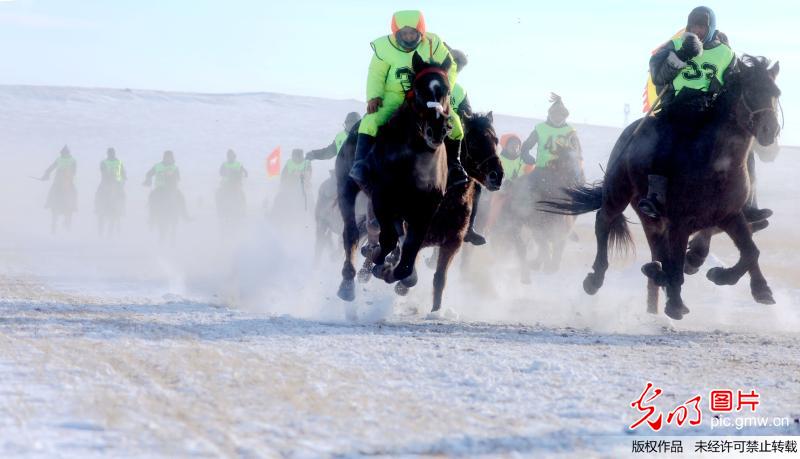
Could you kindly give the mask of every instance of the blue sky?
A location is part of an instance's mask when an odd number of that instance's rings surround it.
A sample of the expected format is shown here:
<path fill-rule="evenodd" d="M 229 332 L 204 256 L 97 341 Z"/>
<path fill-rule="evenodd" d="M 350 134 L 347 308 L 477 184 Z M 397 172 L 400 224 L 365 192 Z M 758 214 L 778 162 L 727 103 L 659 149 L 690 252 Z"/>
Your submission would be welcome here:
<path fill-rule="evenodd" d="M 0 0 L 0 84 L 22 84 L 136 88 L 207 92 L 246 92 L 263 91 L 364 100 L 365 75 L 371 52 L 368 42 L 388 32 L 390 17 L 394 9 L 423 9 L 429 30 L 441 35 L 448 43 L 467 52 L 471 62 L 460 77 L 477 109 L 539 118 L 546 112 L 549 91 L 560 93 L 571 110 L 573 121 L 622 126 L 624 103 L 630 103 L 634 115 L 638 112 L 650 51 L 684 25 L 688 11 L 699 3 L 684 1 L 452 1 L 368 1 L 162 0 L 121 1 L 81 0 Z M 800 65 L 800 35 L 794 29 L 800 18 L 800 2 L 763 0 L 707 2 L 717 13 L 719 27 L 730 36 L 734 50 L 780 59 L 786 127 L 782 143 L 800 144 L 800 133 L 792 132 L 794 120 L 800 120 L 800 97 L 797 90 Z"/>

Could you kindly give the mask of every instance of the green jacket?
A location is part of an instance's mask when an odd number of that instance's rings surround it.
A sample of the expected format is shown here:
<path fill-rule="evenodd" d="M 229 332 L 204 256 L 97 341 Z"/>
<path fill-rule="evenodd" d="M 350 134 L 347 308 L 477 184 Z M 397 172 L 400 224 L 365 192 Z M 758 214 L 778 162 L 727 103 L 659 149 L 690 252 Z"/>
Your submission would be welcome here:
<path fill-rule="evenodd" d="M 392 93 L 396 96 L 404 97 L 405 93 L 410 90 L 413 82 L 410 78 L 413 74 L 412 59 L 416 51 L 426 62 L 442 63 L 451 54 L 440 38 L 432 33 L 426 33 L 415 50 L 409 51 L 404 50 L 397 44 L 393 35 L 381 37 L 371 43 L 374 53 L 369 66 L 366 95 L 368 100 L 376 98 L 385 98 L 387 93 Z M 448 78 L 451 89 L 456 83 L 456 65 L 452 64 L 448 72 Z"/>

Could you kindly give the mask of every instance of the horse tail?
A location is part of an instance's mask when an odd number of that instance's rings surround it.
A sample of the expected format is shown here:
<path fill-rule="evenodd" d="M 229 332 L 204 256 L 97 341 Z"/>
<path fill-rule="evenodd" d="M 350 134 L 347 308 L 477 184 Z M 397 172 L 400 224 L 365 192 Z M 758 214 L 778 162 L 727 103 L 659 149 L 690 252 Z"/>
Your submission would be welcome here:
<path fill-rule="evenodd" d="M 609 231 L 609 247 L 613 253 L 622 258 L 626 258 L 631 254 L 635 254 L 635 246 L 628 224 L 628 220 L 623 214 L 619 214 L 610 222 Z"/>
<path fill-rule="evenodd" d="M 566 198 L 552 201 L 546 200 L 538 202 L 540 211 L 554 214 L 575 216 L 595 211 L 602 207 L 603 191 L 603 186 L 602 182 L 595 182 L 597 183 L 580 185 L 564 189 L 563 191 L 566 195 Z"/>

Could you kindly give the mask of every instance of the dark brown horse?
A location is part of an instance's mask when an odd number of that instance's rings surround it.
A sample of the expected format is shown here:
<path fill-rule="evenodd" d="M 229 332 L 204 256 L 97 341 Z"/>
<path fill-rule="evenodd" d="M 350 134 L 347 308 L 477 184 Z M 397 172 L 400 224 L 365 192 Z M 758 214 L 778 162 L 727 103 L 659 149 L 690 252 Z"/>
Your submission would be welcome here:
<path fill-rule="evenodd" d="M 748 271 L 752 295 L 758 303 L 774 304 L 772 293 L 758 263 L 759 253 L 742 210 L 749 195 L 749 183 L 746 164 L 754 136 L 760 145 L 773 144 L 780 130 L 776 108 L 780 91 L 775 82 L 780 67 L 777 63 L 770 68 L 767 59 L 745 56 L 733 63 L 734 69 L 716 100 L 709 116 L 695 135 L 676 136 L 673 141 L 672 160 L 675 173 L 670 176 L 664 218 L 652 219 L 639 213 L 651 251 L 653 261 L 643 266 L 642 270 L 648 278 L 648 311 L 657 312 L 658 287 L 665 287 L 667 294 L 665 313 L 673 319 L 681 319 L 688 311 L 681 297 L 687 245 L 690 236 L 696 232 L 718 227 L 727 233 L 740 251 L 740 260 L 731 268 L 712 268 L 706 276 L 717 285 L 733 285 Z M 545 203 L 551 210 L 575 214 L 598 210 L 595 227 L 598 251 L 591 271 L 583 283 L 586 293 L 595 294 L 602 285 L 608 265 L 608 244 L 626 247 L 632 243 L 625 219 L 621 212 L 630 204 L 634 206 L 646 193 L 649 167 L 659 134 L 657 120 L 648 117 L 634 137 L 635 124 L 627 127 L 612 151 L 604 182 L 591 187 L 574 188 L 567 191 L 570 198 L 566 203 Z"/>
<path fill-rule="evenodd" d="M 446 73 L 452 63 L 449 57 L 441 64 L 428 64 L 416 53 L 412 60 L 414 74 L 411 92 L 393 117 L 379 130 L 372 156 L 370 196 L 375 214 L 380 226 L 380 249 L 374 258 L 374 274 L 388 282 L 404 279 L 412 274 L 415 261 L 435 212 L 444 197 L 447 175 L 446 154 L 443 142 L 449 131 L 449 84 Z M 336 160 L 338 200 L 345 227 L 343 234 L 345 257 L 338 297 L 350 302 L 355 298 L 354 279 L 356 272 L 353 264 L 359 235 L 355 217 L 355 200 L 360 188 L 347 176 L 352 164 L 355 139 L 351 135 Z M 402 246 L 400 260 L 396 265 L 384 264 L 387 255 L 395 249 L 404 223 L 408 226 Z"/>
<path fill-rule="evenodd" d="M 510 189 L 510 200 L 503 208 L 499 217 L 498 228 L 509 242 L 520 263 L 521 282 L 527 284 L 531 282 L 530 274 L 532 269 L 552 273 L 558 271 L 566 243 L 572 232 L 576 217 L 572 215 L 562 215 L 538 209 L 536 203 L 540 201 L 558 201 L 566 198 L 565 189 L 582 186 L 585 180 L 580 153 L 567 144 L 558 146 L 553 161 L 545 168 L 539 168 L 517 180 Z M 522 234 L 528 234 L 537 243 L 537 257 L 532 262 L 527 259 L 528 240 Z"/>
<path fill-rule="evenodd" d="M 437 247 L 436 271 L 434 275 L 433 312 L 440 311 L 449 266 L 463 243 L 474 203 L 475 191 L 479 183 L 491 191 L 499 190 L 503 177 L 503 170 L 496 149 L 498 139 L 493 126 L 493 117 L 490 111 L 487 115 L 476 114 L 462 118 L 465 135 L 461 150 L 461 161 L 470 179 L 466 184 L 455 186 L 447 190 L 443 200 L 436 211 L 424 239 L 422 247 Z M 411 275 L 397 284 L 395 289 L 398 294 L 404 295 L 417 281 L 416 270 Z"/>

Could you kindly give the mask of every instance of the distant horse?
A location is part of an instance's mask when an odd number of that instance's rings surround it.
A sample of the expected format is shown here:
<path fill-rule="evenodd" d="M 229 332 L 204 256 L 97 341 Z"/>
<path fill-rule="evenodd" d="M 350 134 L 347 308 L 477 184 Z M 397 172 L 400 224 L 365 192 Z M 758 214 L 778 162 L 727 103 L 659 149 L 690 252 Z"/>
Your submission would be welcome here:
<path fill-rule="evenodd" d="M 236 228 L 241 224 L 246 215 L 246 199 L 242 185 L 241 179 L 232 179 L 223 180 L 216 192 L 215 197 L 217 213 L 221 228 Z"/>
<path fill-rule="evenodd" d="M 575 216 L 542 211 L 536 204 L 540 201 L 553 201 L 566 199 L 565 189 L 583 185 L 585 180 L 580 153 L 568 145 L 558 145 L 555 153 L 555 157 L 546 168 L 537 168 L 531 173 L 519 178 L 513 185 L 510 191 L 510 201 L 504 206 L 498 222 L 518 259 L 520 267 L 520 278 L 522 283 L 529 284 L 531 270 L 543 269 L 544 272 L 551 273 L 558 271 L 566 243 L 574 228 Z M 523 237 L 523 233 L 530 234 L 537 246 L 537 258 L 531 262 L 527 259 L 528 241 Z"/>
<path fill-rule="evenodd" d="M 121 219 L 125 212 L 125 198 L 124 185 L 122 181 L 102 179 L 95 194 L 95 211 L 98 223 L 98 234 L 102 236 L 105 235 L 110 237 L 113 234 L 119 234 L 121 227 Z"/>
<path fill-rule="evenodd" d="M 648 311 L 657 313 L 658 287 L 665 287 L 667 294 L 665 313 L 673 319 L 681 319 L 688 311 L 681 297 L 687 244 L 692 233 L 718 227 L 727 233 L 740 251 L 740 260 L 731 268 L 711 268 L 706 276 L 717 285 L 733 285 L 749 271 L 751 292 L 757 303 L 774 304 L 773 296 L 758 263 L 759 251 L 753 240 L 751 230 L 742 210 L 749 195 L 749 182 L 746 164 L 754 137 L 763 146 L 774 144 L 780 129 L 776 108 L 780 91 L 774 82 L 780 70 L 777 63 L 771 67 L 766 59 L 746 55 L 733 63 L 734 67 L 707 118 L 695 135 L 676 136 L 673 143 L 673 165 L 676 171 L 669 179 L 664 218 L 652 219 L 639 213 L 651 251 L 653 261 L 643 266 L 642 271 L 648 278 Z M 572 214 L 578 214 L 598 210 L 596 221 L 597 252 L 592 271 L 582 283 L 587 294 L 595 294 L 602 285 L 607 268 L 609 243 L 625 248 L 633 244 L 622 212 L 631 203 L 634 207 L 647 192 L 647 174 L 659 134 L 657 120 L 647 117 L 635 137 L 636 122 L 626 128 L 612 151 L 604 182 L 594 186 L 567 189 L 568 201 L 544 203 L 550 210 Z"/>
<path fill-rule="evenodd" d="M 337 192 L 335 171 L 331 170 L 331 176 L 322 183 L 318 191 L 315 210 L 316 237 L 315 242 L 315 262 L 319 261 L 326 251 L 332 251 L 336 248 L 333 243 L 333 238 L 340 239 L 344 226 L 337 202 Z M 366 236 L 368 198 L 362 193 L 356 198 L 356 219 L 361 237 Z M 372 265 L 371 260 L 368 264 L 370 270 Z"/>
<path fill-rule="evenodd" d="M 64 227 L 69 230 L 71 228 L 72 216 L 77 210 L 77 190 L 74 181 L 75 176 L 74 171 L 64 171 L 66 172 L 57 173 L 49 190 L 45 206 L 51 213 L 51 232 L 56 233 L 59 218 L 63 218 Z"/>
<path fill-rule="evenodd" d="M 441 64 L 428 64 L 416 53 L 412 59 L 413 72 L 412 91 L 388 123 L 379 130 L 376 140 L 370 181 L 372 204 L 381 229 L 379 238 L 380 249 L 373 260 L 376 265 L 372 273 L 388 282 L 404 279 L 412 274 L 415 261 L 435 212 L 442 201 L 446 187 L 447 169 L 444 141 L 449 132 L 449 85 L 446 73 L 452 63 L 449 57 Z M 345 256 L 338 296 L 344 300 L 351 301 L 355 298 L 355 269 L 353 265 L 359 234 L 355 216 L 355 200 L 360 189 L 348 176 L 353 160 L 355 139 L 351 134 L 337 158 L 336 167 L 339 204 L 345 228 L 343 232 Z M 404 224 L 407 225 L 401 251 L 400 261 L 395 265 L 384 264 L 387 255 L 395 249 Z"/>
<path fill-rule="evenodd" d="M 178 222 L 184 217 L 185 202 L 182 194 L 175 183 L 170 183 L 157 187 L 152 190 L 149 196 L 149 215 L 151 227 L 155 228 L 159 235 L 159 239 L 161 243 L 165 243 L 174 244 L 176 236 L 176 230 Z"/>

